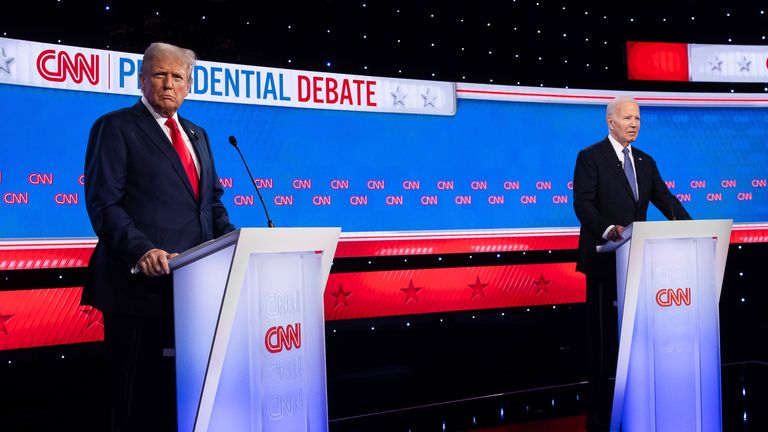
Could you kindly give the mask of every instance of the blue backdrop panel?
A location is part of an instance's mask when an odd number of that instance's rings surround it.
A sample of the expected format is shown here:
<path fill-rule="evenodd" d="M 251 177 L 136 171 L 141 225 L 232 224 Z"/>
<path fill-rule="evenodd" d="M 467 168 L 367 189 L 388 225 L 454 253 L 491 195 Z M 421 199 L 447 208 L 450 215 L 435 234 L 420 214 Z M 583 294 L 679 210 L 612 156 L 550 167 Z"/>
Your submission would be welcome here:
<path fill-rule="evenodd" d="M 219 173 L 225 185 L 224 200 L 237 226 L 262 226 L 265 222 L 258 205 L 250 201 L 253 192 L 238 156 L 227 142 L 228 135 L 236 135 L 255 175 L 267 186 L 263 191 L 274 221 L 280 226 L 340 226 L 346 231 L 567 227 L 579 225 L 572 211 L 571 181 L 576 152 L 606 136 L 604 107 L 596 105 L 532 103 L 458 99 L 456 116 L 446 117 L 285 108 L 189 101 L 182 106 L 181 114 L 208 129 Z M 136 103 L 135 97 L 6 85 L 0 85 L 0 127 L 4 156 L 0 162 L 0 238 L 93 236 L 85 211 L 80 177 L 83 173 L 83 160 L 89 128 L 98 115 Z M 654 156 L 662 173 L 694 218 L 732 218 L 737 222 L 768 221 L 766 132 L 768 128 L 768 108 L 670 107 L 642 107 L 642 127 L 637 146 Z M 661 218 L 654 210 L 650 219 Z"/>

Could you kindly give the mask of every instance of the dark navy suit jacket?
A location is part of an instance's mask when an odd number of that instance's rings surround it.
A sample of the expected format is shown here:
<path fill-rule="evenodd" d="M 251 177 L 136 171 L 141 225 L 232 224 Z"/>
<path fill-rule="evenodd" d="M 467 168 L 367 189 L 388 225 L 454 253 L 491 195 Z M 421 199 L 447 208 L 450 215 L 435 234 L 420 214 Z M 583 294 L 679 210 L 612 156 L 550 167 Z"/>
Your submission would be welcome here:
<path fill-rule="evenodd" d="M 614 265 L 613 254 L 598 254 L 594 247 L 606 241 L 601 238 L 609 226 L 616 224 L 626 226 L 635 221 L 646 221 L 649 203 L 653 203 L 666 218 L 682 220 L 691 218 L 679 201 L 669 190 L 661 177 L 655 162 L 648 154 L 633 146 L 632 150 L 639 197 L 635 202 L 632 191 L 621 164 L 607 136 L 605 139 L 580 151 L 577 158 L 574 174 L 574 210 L 581 224 L 577 270 L 585 273 L 589 271 L 599 271 L 607 266 Z"/>
<path fill-rule="evenodd" d="M 199 200 L 195 199 L 191 186 L 178 155 L 162 129 L 147 108 L 140 101 L 132 107 L 108 113 L 97 120 L 90 131 L 85 163 L 85 194 L 86 206 L 98 243 L 90 260 L 82 302 L 110 312 L 144 315 L 156 315 L 169 308 L 172 287 L 170 275 L 150 278 L 142 274 L 132 275 L 130 270 L 144 253 L 155 247 L 171 253 L 180 252 L 235 229 L 221 200 L 223 192 L 216 173 L 207 133 L 194 123 L 179 117 L 179 122 L 193 145 L 200 165 Z"/>

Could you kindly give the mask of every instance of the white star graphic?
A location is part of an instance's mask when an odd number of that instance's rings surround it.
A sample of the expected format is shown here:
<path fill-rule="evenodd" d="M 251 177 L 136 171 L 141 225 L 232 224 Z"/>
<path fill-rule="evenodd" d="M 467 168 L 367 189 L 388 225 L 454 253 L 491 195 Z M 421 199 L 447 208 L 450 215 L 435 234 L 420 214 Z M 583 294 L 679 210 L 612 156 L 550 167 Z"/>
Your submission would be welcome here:
<path fill-rule="evenodd" d="M 740 72 L 745 71 L 749 72 L 750 71 L 751 61 L 748 61 L 746 57 L 744 56 L 743 56 L 742 60 L 738 61 L 737 62 L 740 68 Z"/>
<path fill-rule="evenodd" d="M 399 104 L 403 106 L 405 106 L 405 104 L 404 100 L 407 96 L 408 95 L 402 92 L 401 91 L 399 86 L 397 86 L 395 92 L 390 92 L 393 98 L 393 106 L 395 106 Z"/>
<path fill-rule="evenodd" d="M 4 48 L 0 48 L 0 70 L 3 70 L 10 74 L 11 72 L 10 68 L 10 64 L 14 61 L 14 57 L 8 57 L 6 56 Z"/>
<path fill-rule="evenodd" d="M 437 95 L 435 94 L 431 94 L 431 88 L 427 88 L 426 93 L 421 95 L 424 100 L 424 105 L 422 106 L 426 107 L 430 104 L 434 109 L 435 107 L 435 101 L 437 97 Z"/>
<path fill-rule="evenodd" d="M 723 72 L 722 71 L 721 66 L 722 68 L 723 60 L 718 59 L 718 56 L 714 56 L 714 61 L 709 61 L 709 63 L 711 67 L 711 71 L 715 71 L 715 70 Z"/>

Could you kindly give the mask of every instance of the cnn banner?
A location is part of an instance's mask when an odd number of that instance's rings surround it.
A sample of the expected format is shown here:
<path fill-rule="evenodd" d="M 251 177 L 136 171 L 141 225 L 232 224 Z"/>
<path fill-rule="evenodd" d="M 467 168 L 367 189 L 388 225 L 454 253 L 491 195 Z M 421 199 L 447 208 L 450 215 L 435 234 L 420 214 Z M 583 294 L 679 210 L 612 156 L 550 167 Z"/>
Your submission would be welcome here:
<path fill-rule="evenodd" d="M 198 61 L 193 72 L 193 80 L 189 99 L 218 102 L 323 109 L 437 115 L 453 115 L 456 109 L 454 84 L 446 82 L 411 80 L 271 68 L 202 61 Z M 140 95 L 140 72 L 142 55 L 136 54 L 0 38 L 0 83 L 115 94 Z"/>
<path fill-rule="evenodd" d="M 700 82 L 748 82 L 763 83 L 768 81 L 768 46 L 726 45 L 694 44 L 647 42 L 627 42 L 628 78 L 635 80 L 681 81 Z"/>

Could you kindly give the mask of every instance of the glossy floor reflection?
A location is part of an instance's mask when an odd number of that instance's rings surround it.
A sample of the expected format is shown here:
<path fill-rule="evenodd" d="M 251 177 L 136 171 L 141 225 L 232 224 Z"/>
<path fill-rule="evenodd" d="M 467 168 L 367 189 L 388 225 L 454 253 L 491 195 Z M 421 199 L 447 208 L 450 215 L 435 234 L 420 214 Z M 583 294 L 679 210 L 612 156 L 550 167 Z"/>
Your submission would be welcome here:
<path fill-rule="evenodd" d="M 373 432 L 377 431 L 398 432 L 437 432 L 460 431 L 491 432 L 585 432 L 586 401 L 583 396 L 586 386 L 584 382 L 574 384 L 489 396 L 341 419 L 331 419 L 330 432 Z M 744 362 L 724 365 L 722 374 L 723 420 L 723 431 L 768 431 L 768 363 L 756 362 Z"/>

